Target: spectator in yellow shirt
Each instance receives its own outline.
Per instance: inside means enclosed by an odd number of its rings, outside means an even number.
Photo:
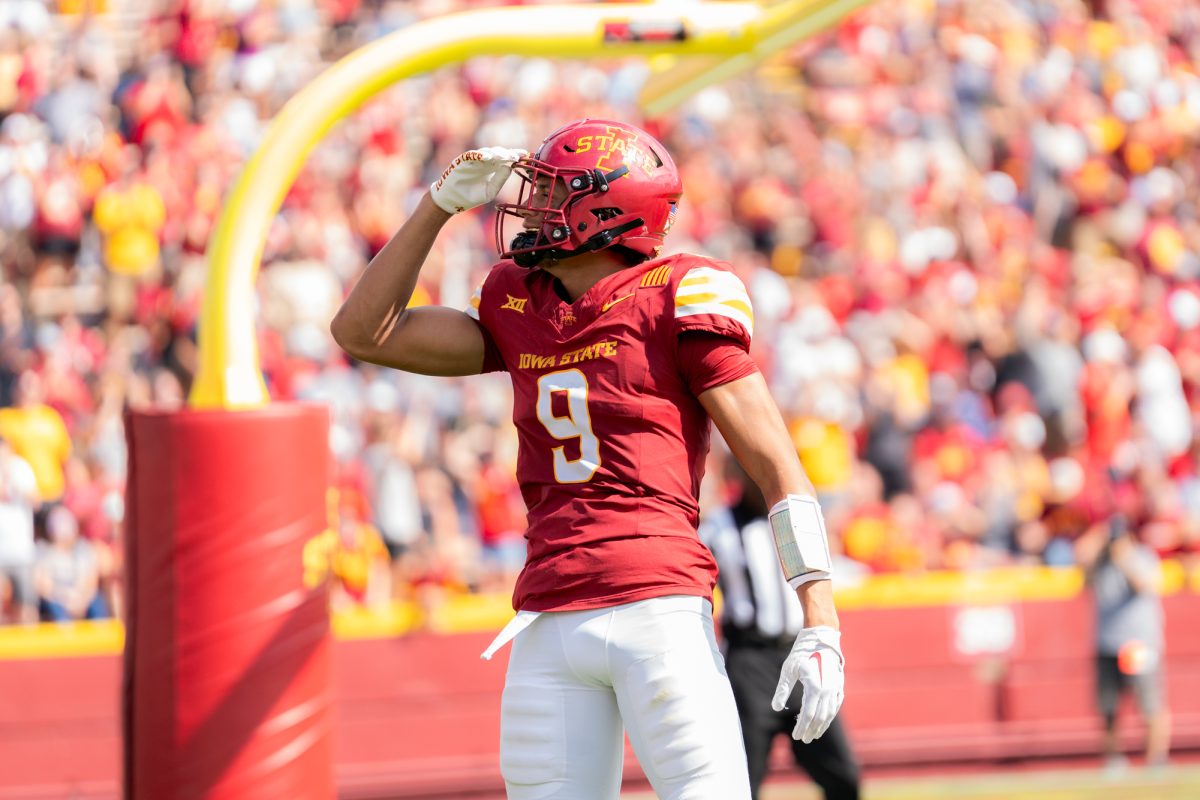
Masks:
[[[160,252],[160,235],[166,220],[166,208],[160,192],[140,175],[140,157],[136,148],[129,147],[123,154],[123,174],[119,179],[102,190],[96,200],[93,216],[97,227],[103,235],[104,261],[113,273],[131,277],[145,276],[157,269]]]
[[[39,501],[43,505],[61,500],[65,489],[65,465],[71,452],[71,439],[60,412],[45,404],[41,377],[33,369],[23,371],[18,380],[13,407],[0,408],[0,434],[9,441],[14,452],[29,464],[35,474]]]

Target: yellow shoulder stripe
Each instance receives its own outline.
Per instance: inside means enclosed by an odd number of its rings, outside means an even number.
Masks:
[[[673,269],[672,265],[663,265],[652,270],[644,275],[640,284],[642,288],[663,286],[669,282],[670,276]]]
[[[720,303],[740,311],[750,318],[753,322],[754,314],[749,304],[740,300],[731,299],[722,301]]]
[[[676,307],[680,307],[700,303],[719,302],[724,296],[715,292],[706,292],[708,293],[690,294],[685,296],[677,294],[675,300]]]

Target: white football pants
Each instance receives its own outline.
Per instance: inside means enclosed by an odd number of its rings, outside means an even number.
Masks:
[[[722,657],[715,642],[711,603],[700,597],[670,596],[588,611],[542,613],[514,640],[502,701],[500,760],[509,800],[615,800],[619,797],[623,757],[623,724],[647,777],[661,800],[750,800],[748,772],[738,715]]]

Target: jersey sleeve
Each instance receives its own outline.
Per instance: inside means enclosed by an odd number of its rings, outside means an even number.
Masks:
[[[703,265],[691,266],[677,286],[674,299],[675,328],[678,335],[692,330],[726,336],[749,348],[753,332],[753,311],[749,296],[742,282],[732,271],[716,262],[709,262]]]
[[[483,337],[485,350],[481,373],[507,371],[507,367],[499,348],[485,323],[481,318],[480,311],[484,287],[493,273],[488,276],[475,290],[464,313],[474,320]]]
[[[698,396],[709,389],[740,379],[759,371],[743,343],[726,337],[705,332],[692,331],[678,337],[678,353],[681,373],[693,395]]]

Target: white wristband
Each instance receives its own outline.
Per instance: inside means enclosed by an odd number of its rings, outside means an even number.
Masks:
[[[769,513],[769,519],[777,552],[785,577],[793,588],[812,580],[829,579],[832,575],[832,562],[829,551],[827,534],[820,506],[816,498],[808,495],[790,494],[773,506]]]

